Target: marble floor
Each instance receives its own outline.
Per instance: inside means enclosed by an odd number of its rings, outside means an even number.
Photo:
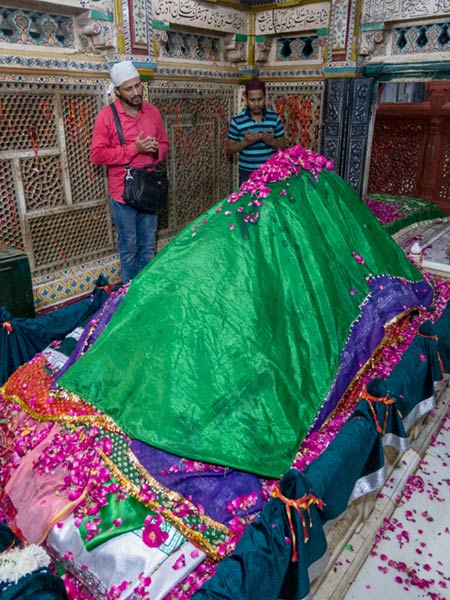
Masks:
[[[396,501],[397,507],[389,519],[385,519],[383,526],[374,536],[372,552],[355,577],[344,599],[349,600],[412,600],[420,599],[441,600],[450,600],[450,410],[443,421],[440,429],[429,446],[415,473],[409,476],[403,491]]]

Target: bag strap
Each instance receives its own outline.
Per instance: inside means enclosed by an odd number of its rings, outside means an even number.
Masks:
[[[118,112],[116,107],[114,103],[113,102],[110,106],[112,110],[117,130],[119,138],[121,145],[125,145],[125,143],[122,126],[120,120]]]
[[[121,145],[125,145],[125,141],[122,127],[117,108],[113,102],[110,106],[113,113],[114,118],[119,138]],[[150,167],[154,167],[154,169],[156,165],[154,163],[150,163],[141,168],[146,169]],[[128,163],[125,166],[126,169],[130,170],[130,163]]]

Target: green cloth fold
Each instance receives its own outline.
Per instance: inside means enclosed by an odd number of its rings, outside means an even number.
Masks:
[[[101,544],[119,535],[141,528],[144,524],[145,518],[153,513],[142,503],[130,496],[123,499],[115,497],[111,498],[107,505],[102,507],[99,512],[95,517],[85,517],[79,529],[80,535],[87,550],[90,551],[97,547]],[[97,526],[99,530],[94,537],[89,539],[89,531],[88,524],[93,518],[101,520]]]
[[[409,346],[392,372],[386,379],[386,385],[390,393],[396,397],[396,406],[403,420],[410,414],[413,409],[423,401],[434,397],[434,383],[443,379],[438,359],[437,344],[436,340],[417,335]]]
[[[434,332],[438,337],[438,348],[439,354],[442,360],[445,373],[450,373],[450,335],[447,334],[450,330],[450,302],[449,302],[438,320],[434,325]]]

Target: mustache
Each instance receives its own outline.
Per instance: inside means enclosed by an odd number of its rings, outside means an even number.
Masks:
[[[137,96],[134,96],[129,99],[119,96],[122,102],[134,108],[135,106],[135,104],[133,104],[137,101],[140,103],[138,104],[142,103],[143,99],[144,98],[140,95],[135,95]]]

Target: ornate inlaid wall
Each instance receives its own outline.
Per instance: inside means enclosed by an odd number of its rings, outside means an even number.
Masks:
[[[114,238],[107,202],[104,170],[91,164],[89,153],[89,143],[95,116],[104,102],[107,67],[104,58],[115,47],[116,35],[112,0],[66,0],[62,3],[47,0],[38,3],[13,1],[1,4],[0,13],[0,216],[2,223],[0,243],[25,249],[32,272],[36,309],[40,309],[91,291],[94,281],[101,271],[108,274],[113,282],[119,280]]]
[[[93,86],[85,87],[44,84],[38,86],[17,84],[0,84],[0,103],[3,126],[0,130],[0,146],[3,150],[0,165],[0,184],[5,192],[2,196],[0,211],[3,217],[2,239],[13,245],[18,243],[24,247],[29,257],[32,271],[37,275],[54,271],[60,267],[78,264],[81,260],[105,256],[114,251],[108,216],[104,201],[105,185],[102,169],[91,164],[89,154],[90,134],[94,120],[100,106],[99,90]]]
[[[152,101],[162,112],[169,137],[169,150],[168,168],[170,180],[170,202],[168,211],[160,215],[159,232],[160,243],[167,241],[194,218],[210,207],[212,203],[224,197],[231,191],[233,184],[233,164],[228,160],[224,151],[229,124],[234,105],[234,86],[224,86],[220,88],[213,84],[204,84],[174,83],[163,85],[152,85],[150,92]]]
[[[9,0],[0,7],[0,217],[2,221],[1,243],[24,248],[30,258],[37,309],[84,294],[101,271],[108,275],[113,283],[119,281],[114,231],[108,211],[104,170],[90,165],[89,142],[97,110],[108,101],[109,67],[118,60],[132,59],[148,86],[149,99],[161,109],[171,141],[168,162],[171,187],[169,208],[160,218],[158,241],[160,248],[194,217],[230,192],[237,184],[236,157],[229,159],[224,150],[230,118],[243,106],[243,82],[256,74],[267,81],[268,104],[281,115],[290,144],[298,143],[322,151],[336,161],[337,169],[360,193],[364,192],[370,154],[376,80],[389,71],[389,77],[412,75],[424,64],[440,65],[440,74],[450,69],[450,7],[438,0],[413,0],[406,4],[398,0],[332,0],[295,4],[287,0],[243,2],[236,0],[39,0]]]
[[[359,52],[366,65],[379,65],[383,64],[397,67],[412,60],[414,62],[408,73],[411,78],[420,74],[423,62],[448,62],[450,35],[449,29],[450,23],[450,4],[437,0],[412,0],[406,3],[399,0],[366,0],[363,4],[361,16]],[[395,68],[389,70],[396,76],[402,76],[402,72],[399,67],[396,74]]]
[[[38,3],[12,0],[0,9],[0,120],[3,126],[0,135],[0,217],[2,221],[1,244],[24,248],[29,256],[37,310],[89,292],[100,271],[109,276],[112,283],[119,282],[115,237],[109,213],[104,169],[92,166],[89,156],[90,138],[96,113],[108,101],[109,69],[112,63],[125,58],[133,60],[148,86],[148,98],[160,108],[169,134],[170,146],[168,161],[170,184],[169,209],[160,216],[158,243],[160,248],[194,217],[231,192],[237,184],[236,157],[230,159],[224,151],[230,119],[243,105],[243,81],[257,74],[267,80],[268,104],[280,113],[289,141],[319,150],[323,99],[323,63],[328,32],[329,2],[292,7],[279,1],[279,9],[267,11],[263,6],[254,11],[234,0],[223,4],[198,0],[60,0],[42,0]]]

